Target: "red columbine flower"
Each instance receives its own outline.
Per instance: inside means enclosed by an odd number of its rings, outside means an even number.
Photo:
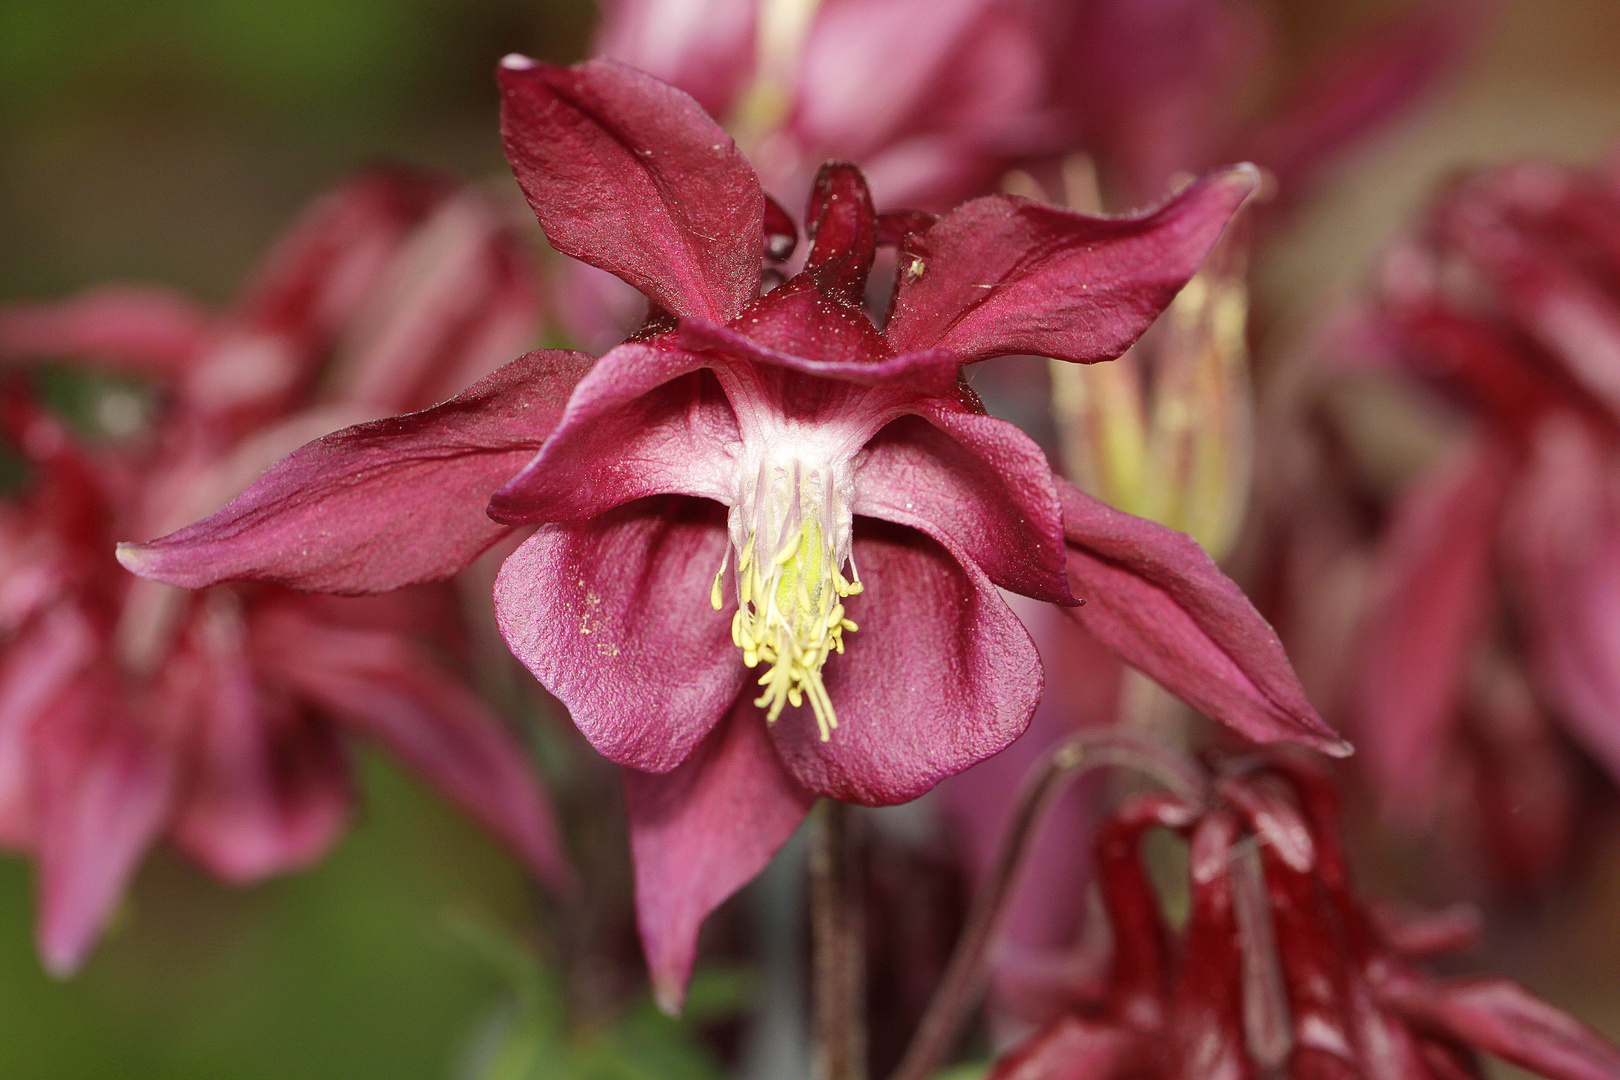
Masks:
[[[1074,974],[1051,980],[1030,1002],[1046,1011],[1042,1028],[995,1065],[990,1080],[1115,1080],[1169,1077],[1397,1078],[1401,1080],[1461,1080],[1483,1076],[1476,1054],[1480,1050],[1554,1080],[1613,1080],[1620,1075],[1620,1049],[1507,979],[1479,976],[1436,979],[1422,970],[1416,961],[1467,945],[1478,926],[1465,911],[1415,921],[1366,905],[1355,896],[1337,834],[1335,796],[1326,777],[1297,761],[1277,760],[1221,777],[1212,805],[1194,806],[1171,794],[1138,795],[1102,823],[1095,846],[1112,945],[1106,955],[1081,958]],[[1143,836],[1161,826],[1188,837],[1191,906],[1184,928],[1172,933],[1142,857]]]
[[[504,564],[495,592],[504,637],[605,757],[625,766],[642,933],[661,1001],[679,1003],[702,917],[762,867],[820,794],[867,804],[899,803],[1007,745],[1027,724],[1042,682],[1035,650],[997,588],[1071,606],[1096,636],[1192,702],[1255,737],[1342,746],[1307,705],[1269,628],[1189,538],[1106,508],[1053,477],[1042,451],[1014,427],[984,415],[957,378],[964,362],[1028,351],[1084,363],[1118,355],[1181,287],[1255,183],[1245,167],[1213,175],[1143,218],[1096,219],[1005,196],[972,201],[936,223],[921,215],[875,216],[861,174],[848,164],[823,168],[809,206],[813,243],[798,275],[761,296],[763,262],[787,258],[797,233],[728,137],[684,94],[636,71],[600,60],[566,70],[511,56],[501,65],[506,149],[552,246],[635,284],[653,305],[644,330],[597,361],[577,353],[530,353],[440,408],[342,431],[292,454],[218,515],[121,555],[141,575],[195,586],[235,576],[336,591],[377,591],[454,572],[512,525],[541,526]],[[860,306],[879,241],[900,243],[895,295],[881,331]]]
[[[503,840],[533,872],[555,883],[567,878],[545,799],[520,745],[471,691],[437,665],[423,636],[446,622],[447,598],[425,593],[359,601],[306,596],[270,586],[219,586],[193,594],[127,576],[110,556],[117,535],[160,533],[223,501],[276,454],[349,418],[426,403],[488,370],[533,334],[536,304],[521,245],[495,212],[474,194],[436,177],[378,172],[359,177],[318,201],[281,243],[230,314],[215,319],[177,296],[149,290],[101,289],[62,304],[0,308],[0,355],[88,357],[156,377],[165,406],[161,431],[127,438],[107,452],[82,447],[20,395],[6,401],[6,430],[34,466],[31,487],[0,516],[0,843],[32,852],[40,864],[40,949],[49,968],[63,974],[80,964],[147,848],[162,834],[226,881],[244,882],[307,864],[326,851],[347,821],[354,798],[346,741],[354,734],[380,741]],[[329,391],[311,390],[321,374]]]
[[[1620,184],[1610,177],[1537,162],[1481,172],[1453,184],[1437,201],[1419,234],[1391,253],[1376,325],[1404,370],[1446,391],[1467,416],[1470,430],[1451,455],[1403,495],[1378,552],[1376,590],[1355,675],[1351,717],[1369,744],[1366,764],[1389,807],[1422,829],[1448,801],[1461,821],[1481,822],[1499,870],[1530,882],[1560,868],[1575,841],[1578,777],[1556,730],[1560,726],[1613,776],[1620,777],[1620,642],[1613,630],[1620,615],[1620,339]]]

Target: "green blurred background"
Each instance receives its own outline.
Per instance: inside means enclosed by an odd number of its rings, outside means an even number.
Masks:
[[[102,280],[161,281],[220,302],[299,205],[354,167],[383,158],[438,165],[475,177],[502,177],[492,73],[496,59],[512,49],[563,62],[584,55],[595,13],[589,2],[536,0],[0,0],[0,300],[56,296]],[[537,931],[534,898],[508,858],[416,782],[380,759],[366,758],[362,819],[319,868],[247,891],[222,887],[163,850],[148,861],[124,911],[82,976],[62,985],[42,975],[31,949],[32,883],[24,863],[0,859],[0,1080],[457,1077],[499,1008],[512,1008],[511,980],[456,927],[485,926],[520,939]],[[1270,300],[1285,338],[1333,296],[1354,288],[1377,251],[1445,169],[1529,152],[1589,161],[1620,131],[1620,5],[1609,0],[1522,0],[1499,4],[1500,15],[1458,81],[1413,117],[1367,143],[1332,180],[1270,262]],[[1500,964],[1599,1025],[1620,1014],[1619,856],[1597,867],[1578,895],[1533,920],[1538,933],[1498,948]],[[1283,3],[1287,31],[1301,53],[1361,20],[1404,5],[1396,0]]]

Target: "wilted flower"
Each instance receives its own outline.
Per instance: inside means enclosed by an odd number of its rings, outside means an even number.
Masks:
[[[278,453],[347,420],[435,400],[528,340],[536,320],[533,285],[517,239],[479,197],[436,177],[375,171],[317,201],[277,248],[229,314],[213,319],[184,299],[154,290],[100,289],[61,304],[0,308],[0,354],[16,357],[83,357],[153,376],[167,404],[161,430],[104,447],[78,445],[55,420],[15,393],[8,404],[7,429],[35,469],[30,487],[0,515],[0,620],[9,639],[0,662],[0,841],[33,853],[40,863],[40,948],[50,969],[65,974],[80,963],[147,848],[163,833],[219,877],[243,883],[308,863],[326,851],[348,819],[353,794],[346,738],[351,731],[383,743],[506,842],[531,871],[557,884],[567,877],[545,800],[520,744],[470,690],[441,669],[425,639],[454,611],[432,593],[361,601],[303,596],[271,586],[221,586],[194,593],[128,577],[111,557],[117,537],[161,532],[223,502]]]
[[[653,305],[644,330],[600,359],[567,352],[531,352],[439,408],[343,430],[293,453],[217,515],[120,556],[141,575],[192,586],[241,577],[333,591],[380,591],[453,573],[516,523],[542,526],[505,562],[495,592],[507,644],[564,704],[593,746],[626,769],[641,930],[661,1001],[679,1003],[703,916],[756,872],[799,823],[817,794],[873,805],[904,801],[1008,744],[1028,724],[1042,681],[1034,648],[997,588],[1069,606],[1101,641],[1206,711],[1259,740],[1286,738],[1341,750],[1304,699],[1269,628],[1189,538],[1103,506],[1053,476],[1042,452],[1012,425],[985,416],[958,380],[963,363],[1024,351],[1085,363],[1120,353],[1183,285],[1255,182],[1248,168],[1216,173],[1144,217],[1096,219],[1001,195],[966,204],[937,222],[921,214],[875,216],[861,173],[841,163],[823,168],[808,208],[813,241],[800,273],[761,296],[762,264],[788,257],[797,231],[729,139],[686,95],[632,69],[599,60],[566,70],[511,56],[501,66],[507,155],[553,246],[635,284]],[[896,293],[881,331],[860,305],[878,242],[899,243]]]
[[[1553,726],[1556,722],[1615,778],[1620,778],[1620,643],[1613,632],[1620,610],[1620,275],[1620,191],[1611,177],[1527,162],[1462,178],[1441,195],[1418,234],[1389,255],[1374,327],[1389,358],[1447,393],[1466,415],[1468,432],[1443,462],[1402,496],[1382,541],[1349,715],[1368,745],[1365,763],[1390,807],[1422,828],[1446,801],[1465,806],[1471,819],[1483,811],[1500,868],[1525,881],[1558,869],[1573,842],[1575,778]]]
[[[1480,1050],[1554,1080],[1611,1080],[1620,1075],[1620,1049],[1509,980],[1493,977],[1432,978],[1416,961],[1466,945],[1476,927],[1466,913],[1453,912],[1422,920],[1397,918],[1389,908],[1370,907],[1355,896],[1336,832],[1335,796],[1326,777],[1300,762],[1274,760],[1231,772],[1217,780],[1211,805],[1195,805],[1168,793],[1135,796],[1101,824],[1096,845],[1100,890],[1112,940],[1107,952],[1046,986],[1043,1026],[993,1067],[991,1080],[1151,1077],[1396,1077],[1405,1080],[1455,1080],[1482,1075],[1476,1054]],[[1184,927],[1173,932],[1144,860],[1143,838],[1157,827],[1188,837],[1190,904]]]

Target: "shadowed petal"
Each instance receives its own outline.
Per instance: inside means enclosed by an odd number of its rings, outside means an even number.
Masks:
[[[665,1013],[676,1014],[681,1008],[695,955],[698,932],[705,917],[760,871],[798,826],[815,800],[784,768],[765,733],[764,717],[745,698],[718,724],[683,763],[669,773],[655,774],[626,769],[624,779],[635,871],[638,923],[657,1001]]]
[[[875,256],[876,234],[876,215],[865,179],[854,165],[842,162],[830,162],[823,165],[816,176],[810,197],[807,219],[813,240],[803,273],[825,298],[853,306],[861,303]]]
[[[1433,981],[1406,976],[1378,988],[1379,999],[1412,1020],[1550,1080],[1615,1080],[1620,1077],[1620,1048],[1510,980],[1493,977],[1471,977]]]
[[[483,513],[490,494],[529,459],[560,416],[570,390],[592,361],[581,353],[533,352],[511,363],[443,405],[422,412],[358,425],[318,439],[281,461],[220,512],[151,543],[120,545],[119,560],[136,574],[193,589],[232,578],[270,581],[308,590],[348,593],[379,592],[455,574],[506,531]]]
[[[1103,1024],[1074,1017],[1064,1017],[1026,1039],[999,1061],[985,1080],[1109,1080],[1126,1074],[1139,1048],[1140,1036],[1119,1026]]]
[[[1501,504],[1508,463],[1498,447],[1483,444],[1466,447],[1457,458],[1405,494],[1390,523],[1376,569],[1376,596],[1365,628],[1354,700],[1355,736],[1363,745],[1372,778],[1391,808],[1419,810],[1430,804],[1447,747],[1447,734],[1458,717],[1467,658],[1475,643],[1487,591],[1495,520]]]
[[[645,496],[674,493],[724,500],[729,498],[730,455],[740,439],[735,415],[715,378],[702,371],[703,358],[680,350],[629,343],[609,352],[580,380],[554,432],[537,455],[491,497],[488,512],[507,525],[582,520]]]
[[[871,440],[857,461],[855,512],[948,535],[998,586],[1051,603],[1073,603],[1065,573],[1065,546],[1062,512],[1052,481],[1051,467],[1043,451],[1013,424],[992,417],[924,406],[927,415],[896,419]]]
[[[82,963],[116,905],[141,858],[164,825],[172,805],[175,778],[173,756],[156,743],[147,729],[127,715],[105,711],[107,705],[118,702],[117,688],[89,678],[77,684],[52,713],[49,736],[41,738],[38,759],[40,804],[36,840],[39,865],[40,913],[36,939],[46,968],[60,978],[72,974]]]
[[[687,94],[631,68],[598,59],[566,69],[511,55],[501,64],[502,130],[508,159],[551,244],[558,250],[621,277],[670,313],[725,322],[757,295],[764,252],[764,197],[752,169],[730,138]]]
[[[846,801],[870,805],[887,805],[915,799],[943,779],[1003,749],[1025,730],[1039,698],[1042,678],[1038,654],[1027,632],[985,575],[964,553],[947,550],[949,540],[865,517],[856,521],[853,560],[866,589],[848,602],[848,613],[861,629],[845,635],[846,653],[829,658],[822,674],[839,723],[823,743],[809,707],[790,708],[769,728],[780,754],[798,780],[813,791]]]
[[[711,589],[729,546],[723,509],[709,501],[672,496],[639,501],[582,523],[547,526],[530,538],[503,564],[495,586],[496,611],[501,632],[511,650],[568,709],[579,730],[608,760],[649,772],[667,772],[683,761],[729,707],[744,685],[746,671],[731,637],[731,617],[710,605]]]
[[[143,374],[178,376],[204,349],[211,331],[210,317],[199,305],[180,294],[165,289],[128,286],[100,286],[58,303],[23,304],[0,307],[0,357],[11,359],[86,357],[127,366]]]
[[[1259,182],[1253,166],[1241,166],[1207,176],[1152,212],[1140,217],[1094,218],[1012,196],[991,196],[966,203],[923,233],[914,235],[901,248],[899,284],[885,334],[898,352],[945,347],[966,362],[1002,355],[1028,353],[1077,362],[1092,362],[1116,357],[1145,331],[1197,269],[1229,221]]]
[[[228,590],[207,593],[196,626],[193,710],[192,776],[181,802],[173,833],[181,846],[215,874],[233,883],[245,883],[309,864],[322,855],[347,823],[351,800],[348,760],[330,725],[315,723],[285,696],[259,684],[249,659],[244,627]]]
[[[1240,590],[1190,537],[1146,520],[1111,509],[1061,479],[1057,481],[1069,545],[1069,571],[1074,591],[1086,603],[1070,610],[1071,615],[1122,658],[1200,711],[1259,742],[1294,741],[1343,757],[1351,748],[1324,723],[1306,699],[1275,634]]]
[[[383,631],[341,627],[315,622],[289,602],[259,616],[253,628],[259,660],[293,690],[378,741],[489,830],[519,858],[533,875],[557,890],[572,887],[572,873],[562,849],[553,811],[523,746],[477,696],[443,673],[424,651],[400,635]]]
[[[709,352],[730,359],[778,367],[792,371],[860,385],[877,386],[897,383],[925,394],[938,395],[950,392],[957,382],[961,364],[952,353],[940,349],[924,350],[885,357],[846,359],[807,358],[766,346],[732,329],[694,319],[682,319],[676,335],[682,347],[697,352]],[[769,295],[767,302],[773,303],[792,286],[786,286]],[[821,335],[816,335],[817,353],[823,353]],[[809,294],[802,294],[805,302],[811,302]]]

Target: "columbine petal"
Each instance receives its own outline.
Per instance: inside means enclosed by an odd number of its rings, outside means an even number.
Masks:
[[[1065,544],[1061,509],[1045,452],[1013,425],[987,416],[928,406],[926,414],[893,421],[871,440],[857,461],[855,512],[950,536],[997,585],[1047,602],[1073,603],[1065,573]]]
[[[1039,698],[1042,679],[1038,654],[1026,631],[984,574],[962,551],[950,551],[924,534],[871,519],[857,521],[853,561],[866,588],[848,607],[861,629],[845,637],[846,652],[828,662],[824,675],[827,694],[836,707],[838,724],[824,743],[808,708],[786,712],[770,729],[779,752],[800,783],[821,794],[866,805],[888,805],[916,798],[943,779],[1001,750],[1025,730]]]
[[[1157,209],[1141,217],[1094,218],[1012,196],[993,196],[966,203],[923,233],[911,237],[901,249],[899,282],[885,336],[898,351],[946,347],[967,362],[1007,354],[1031,353],[1080,363],[1115,358],[1144,332],[1198,268],[1228,222],[1259,182],[1253,166],[1239,166],[1198,181]]]
[[[259,662],[292,690],[380,742],[492,832],[522,860],[531,873],[557,890],[572,887],[572,873],[563,851],[552,809],[521,745],[478,697],[439,670],[425,652],[395,633],[335,626],[303,617],[291,603],[260,614],[253,628]]]
[[[76,607],[58,604],[21,637],[9,643],[0,662],[0,845],[24,847],[33,830],[32,792],[35,781],[29,760],[35,725],[47,721],[49,712],[94,658],[99,644],[90,621]]]
[[[667,772],[681,763],[732,704],[747,676],[732,639],[731,618],[711,605],[711,590],[729,548],[724,513],[716,503],[673,496],[639,501],[583,523],[546,526],[529,539],[503,564],[495,586],[496,611],[502,635],[514,653],[568,709],[576,725],[597,750],[614,762],[649,772]]]
[[[103,710],[120,699],[114,687],[86,679],[76,686],[52,714],[50,738],[40,738],[37,762],[40,806],[36,838],[39,863],[40,914],[37,942],[46,968],[65,978],[80,966],[118,901],[141,858],[164,824],[174,796],[173,759],[133,717]]]
[[[719,499],[729,496],[724,466],[738,438],[736,418],[718,384],[702,372],[703,358],[674,348],[628,343],[604,355],[579,382],[554,432],[534,459],[493,494],[488,507],[491,517],[508,524],[582,520],[645,496],[672,493]]]
[[[511,55],[501,65],[503,139],[511,165],[551,244],[558,250],[623,278],[667,312],[725,322],[757,294],[764,253],[764,197],[753,171],[731,139],[687,94],[630,68],[600,59],[565,69]]]
[[[1377,597],[1366,625],[1354,701],[1355,733],[1368,755],[1368,766],[1385,799],[1409,811],[1429,804],[1447,748],[1447,732],[1458,716],[1456,702],[1465,680],[1467,658],[1476,641],[1486,597],[1495,519],[1501,504],[1507,465],[1499,447],[1482,444],[1465,447],[1456,459],[1405,495],[1391,522],[1377,570]]]
[[[10,359],[86,357],[126,364],[143,374],[178,375],[200,354],[208,341],[211,325],[207,312],[188,298],[166,289],[120,286],[95,287],[63,302],[0,307],[0,356]]]
[[[177,709],[190,711],[176,726],[192,727],[191,779],[182,798],[173,831],[178,844],[212,872],[228,882],[245,883],[309,864],[323,854],[346,824],[352,799],[347,758],[330,725],[313,723],[287,697],[259,686],[250,658],[245,628],[230,592],[219,590],[206,595],[189,644],[196,651],[171,665],[150,709],[158,715]],[[173,686],[188,660],[196,665],[182,687]]]
[[[863,386],[899,384],[933,395],[948,393],[957,381],[961,363],[952,353],[939,349],[925,350],[878,358],[827,359],[818,342],[818,358],[804,358],[789,352],[764,346],[734,330],[696,319],[682,319],[676,337],[683,348],[698,352],[707,352],[727,359],[746,361]],[[789,286],[771,293],[762,304],[773,301],[784,294]],[[795,301],[801,298],[807,303],[814,302],[808,291],[795,293]]]
[[[1072,616],[1126,661],[1207,715],[1260,742],[1295,741],[1341,757],[1351,750],[1309,705],[1274,632],[1239,589],[1190,537],[1143,519],[1115,511],[1059,479],[1069,551],[1069,571],[1074,590],[1085,605],[1070,609]]]
[[[666,1013],[677,1014],[682,1004],[695,955],[699,927],[709,913],[756,874],[797,828],[815,799],[785,771],[764,731],[758,711],[744,698],[676,770],[660,775],[626,769],[624,780],[635,869],[638,922],[657,1001]]]
[[[358,425],[316,440],[277,464],[224,509],[206,519],[150,543],[120,545],[119,560],[136,574],[194,589],[227,579],[265,580],[305,589],[344,593],[378,592],[455,574],[506,531],[482,514],[489,495],[529,459],[560,416],[570,390],[590,364],[588,356],[565,352],[537,352],[518,359],[445,404],[423,412]]]
[[[1018,1045],[1017,1049],[1003,1057],[987,1075],[985,1080],[1109,1080],[1132,1073],[1128,1071],[1142,1052],[1142,1036],[1117,1025],[1096,1023],[1075,1017],[1063,1017]]]

